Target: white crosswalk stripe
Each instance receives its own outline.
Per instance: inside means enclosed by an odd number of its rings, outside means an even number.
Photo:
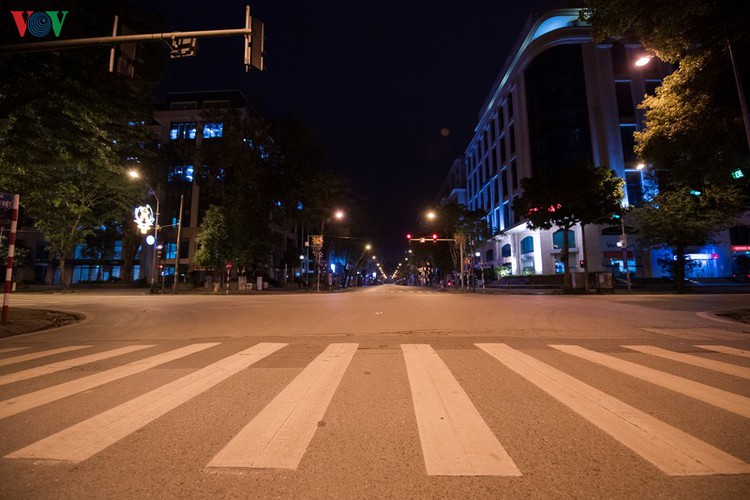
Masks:
[[[217,343],[204,343],[202,344],[195,344],[154,356],[119,367],[27,394],[0,402],[0,419],[8,417],[69,396],[83,392],[113,381],[147,370],[154,367],[217,345]]]
[[[750,465],[680,430],[666,424],[637,409],[602,392],[532,357],[511,348],[504,344],[475,344],[480,348],[517,373],[552,396],[651,463],[668,475],[698,475],[750,473]],[[552,346],[558,348],[567,346]]]
[[[726,346],[716,345],[697,345],[694,347],[698,347],[706,350],[711,351],[743,357],[750,358],[750,351],[734,348]]]
[[[322,419],[338,385],[357,348],[357,344],[332,344],[319,356],[289,385],[212,459],[207,466],[211,468],[269,468],[296,469],[316,430],[318,422]]]
[[[623,347],[643,353],[691,365],[696,366],[747,379],[750,379],[750,369],[740,366],[709,359],[703,358],[699,356],[671,351],[657,347],[644,345],[625,345]]]
[[[665,474],[675,476],[730,474],[750,474],[749,464],[616,398],[530,355],[502,343],[478,343],[474,346],[498,360],[497,370],[508,368],[564,405]],[[522,471],[501,443],[437,351],[427,344],[400,344],[400,349],[411,399],[410,411],[414,412],[418,437],[427,476],[522,476]],[[331,343],[233,437],[216,447],[212,460],[196,466],[211,471],[264,468],[298,470],[328,409],[358,350],[357,343]],[[77,463],[84,461],[198,396],[288,345],[283,343],[262,343],[229,355],[148,392],[7,454],[5,459],[32,459]],[[40,412],[55,412],[62,399],[96,389],[88,397],[96,398],[105,392],[102,386],[219,345],[215,343],[194,343],[151,356],[141,352],[142,359],[0,401],[0,420],[34,409]],[[569,355],[615,370],[614,377],[635,377],[750,419],[750,399],[736,394],[575,345],[550,345],[557,357]],[[0,386],[15,376],[17,380],[62,371],[92,361],[142,351],[151,345],[132,345],[17,371],[0,377]],[[744,372],[741,366],[643,345],[623,346],[648,355],[656,355],[716,371],[727,378]],[[736,356],[736,349],[713,345],[698,347]],[[495,396],[501,405],[513,405],[499,393]],[[67,353],[89,346],[71,346]],[[6,423],[22,426],[17,419]],[[391,413],[383,408],[384,419]]]
[[[153,347],[153,345],[132,345],[76,358],[69,360],[49,364],[10,374],[4,376],[0,376],[0,385],[5,385],[29,379],[62,371],[71,368],[138,351],[148,348]]]
[[[629,375],[718,407],[745,417],[750,418],[750,398],[736,394],[657,370],[612,356],[600,353],[574,345],[551,345],[550,347]]]
[[[24,350],[29,349],[29,347],[14,347],[10,348],[6,348],[0,349],[0,354],[2,354]]]
[[[114,408],[12,453],[5,458],[28,458],[75,462],[81,462],[120,440],[175,408],[219,383],[287,345],[276,343],[262,343],[228,357]]]
[[[26,354],[12,357],[0,360],[0,366],[6,366],[51,356],[85,348],[89,348],[92,346],[69,346],[40,352]]]
[[[521,472],[494,435],[448,368],[430,346],[422,344],[412,345],[401,345],[406,365],[426,468],[428,475],[473,476],[487,475],[498,476],[520,476]]]

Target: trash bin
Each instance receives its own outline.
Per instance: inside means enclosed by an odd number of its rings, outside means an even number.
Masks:
[[[597,291],[612,292],[614,291],[614,282],[612,274],[608,272],[596,272],[597,282]]]

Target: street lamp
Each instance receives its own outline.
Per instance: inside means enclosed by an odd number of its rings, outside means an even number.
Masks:
[[[437,216],[435,212],[434,211],[431,211],[427,212],[426,216],[428,220],[434,220]]]
[[[352,270],[352,274],[354,274],[357,270],[359,265],[363,258],[366,251],[370,251],[372,247],[370,244],[366,244],[360,256],[357,260]],[[348,285],[348,283],[345,284]]]
[[[324,238],[325,222],[328,220],[324,218],[321,222],[321,228],[320,235],[308,235],[313,241],[313,249],[316,256],[317,280],[317,290],[319,293],[320,287],[320,267],[322,255],[323,242]],[[343,210],[338,209],[333,214],[332,218],[339,221],[345,217],[345,214]]]
[[[160,203],[157,191],[152,188],[141,176],[137,170],[128,170],[128,175],[132,178],[141,180],[149,190],[150,194],[152,194],[156,201],[156,210],[154,224],[154,243],[152,253],[151,285],[151,289],[153,292],[155,283],[156,271],[156,245],[158,245],[159,218],[160,212]]]

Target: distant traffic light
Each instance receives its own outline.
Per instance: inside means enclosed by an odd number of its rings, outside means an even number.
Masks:
[[[407,233],[406,236],[407,240],[411,241],[412,237],[413,236],[409,233]]]
[[[438,235],[435,233],[433,233],[432,236],[433,243],[436,243],[438,238]]]

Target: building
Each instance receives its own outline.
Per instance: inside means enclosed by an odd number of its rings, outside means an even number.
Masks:
[[[463,157],[466,204],[468,208],[486,213],[486,221],[495,236],[481,248],[484,265],[499,268],[499,274],[550,274],[564,272],[560,258],[563,236],[561,231],[531,231],[524,221],[516,219],[512,211],[513,200],[520,196],[520,180],[544,169],[553,169],[584,162],[610,168],[625,181],[626,204],[636,206],[642,203],[650,188],[645,173],[648,168],[635,158],[633,133],[643,127],[643,111],[635,108],[645,94],[652,94],[671,69],[659,60],[640,68],[634,64],[643,54],[640,46],[617,43],[594,44],[589,26],[579,21],[579,9],[558,9],[527,21],[480,111],[474,133]],[[652,251],[636,248],[630,229],[620,225],[586,226],[586,242],[589,271],[612,271],[619,275],[627,269],[631,274],[644,277],[662,276],[659,260],[672,258],[668,251]],[[730,276],[732,267],[728,234],[725,242],[694,250],[690,257],[701,262],[693,269],[703,277]],[[581,227],[576,227],[570,234],[570,267],[579,271],[583,255]],[[445,183],[455,183],[455,162]],[[627,249],[620,248],[622,239],[628,240]]]
[[[179,154],[164,154],[164,159],[147,173],[141,172],[144,177],[144,198],[156,211],[158,199],[159,225],[158,242],[162,247],[154,260],[154,246],[150,246],[141,238],[134,242],[132,274],[125,262],[126,254],[123,234],[114,228],[101,227],[95,244],[79,244],[66,263],[70,284],[101,282],[150,280],[155,261],[158,275],[169,284],[177,273],[181,283],[191,283],[198,286],[203,285],[209,273],[195,267],[195,257],[200,226],[207,209],[219,201],[221,182],[221,169],[214,165],[208,165],[203,152],[212,141],[220,141],[225,133],[223,116],[245,116],[255,113],[241,92],[234,90],[167,94],[164,101],[156,104],[151,127],[160,150],[174,145]],[[15,279],[20,282],[58,285],[60,281],[59,261],[51,259],[42,235],[34,230],[30,220],[22,219],[19,234],[19,242],[30,249],[26,268],[17,270]],[[280,281],[280,250],[277,255],[269,255],[270,278]],[[294,235],[287,235],[284,230],[273,223],[269,213],[269,226],[271,230],[288,239],[291,247],[295,246]],[[140,159],[135,155],[125,160],[137,170],[140,166]],[[177,229],[181,221],[180,244],[177,245]],[[266,154],[263,146],[258,145],[260,155]],[[208,183],[206,175],[214,175]],[[175,265],[179,250],[179,266]]]

